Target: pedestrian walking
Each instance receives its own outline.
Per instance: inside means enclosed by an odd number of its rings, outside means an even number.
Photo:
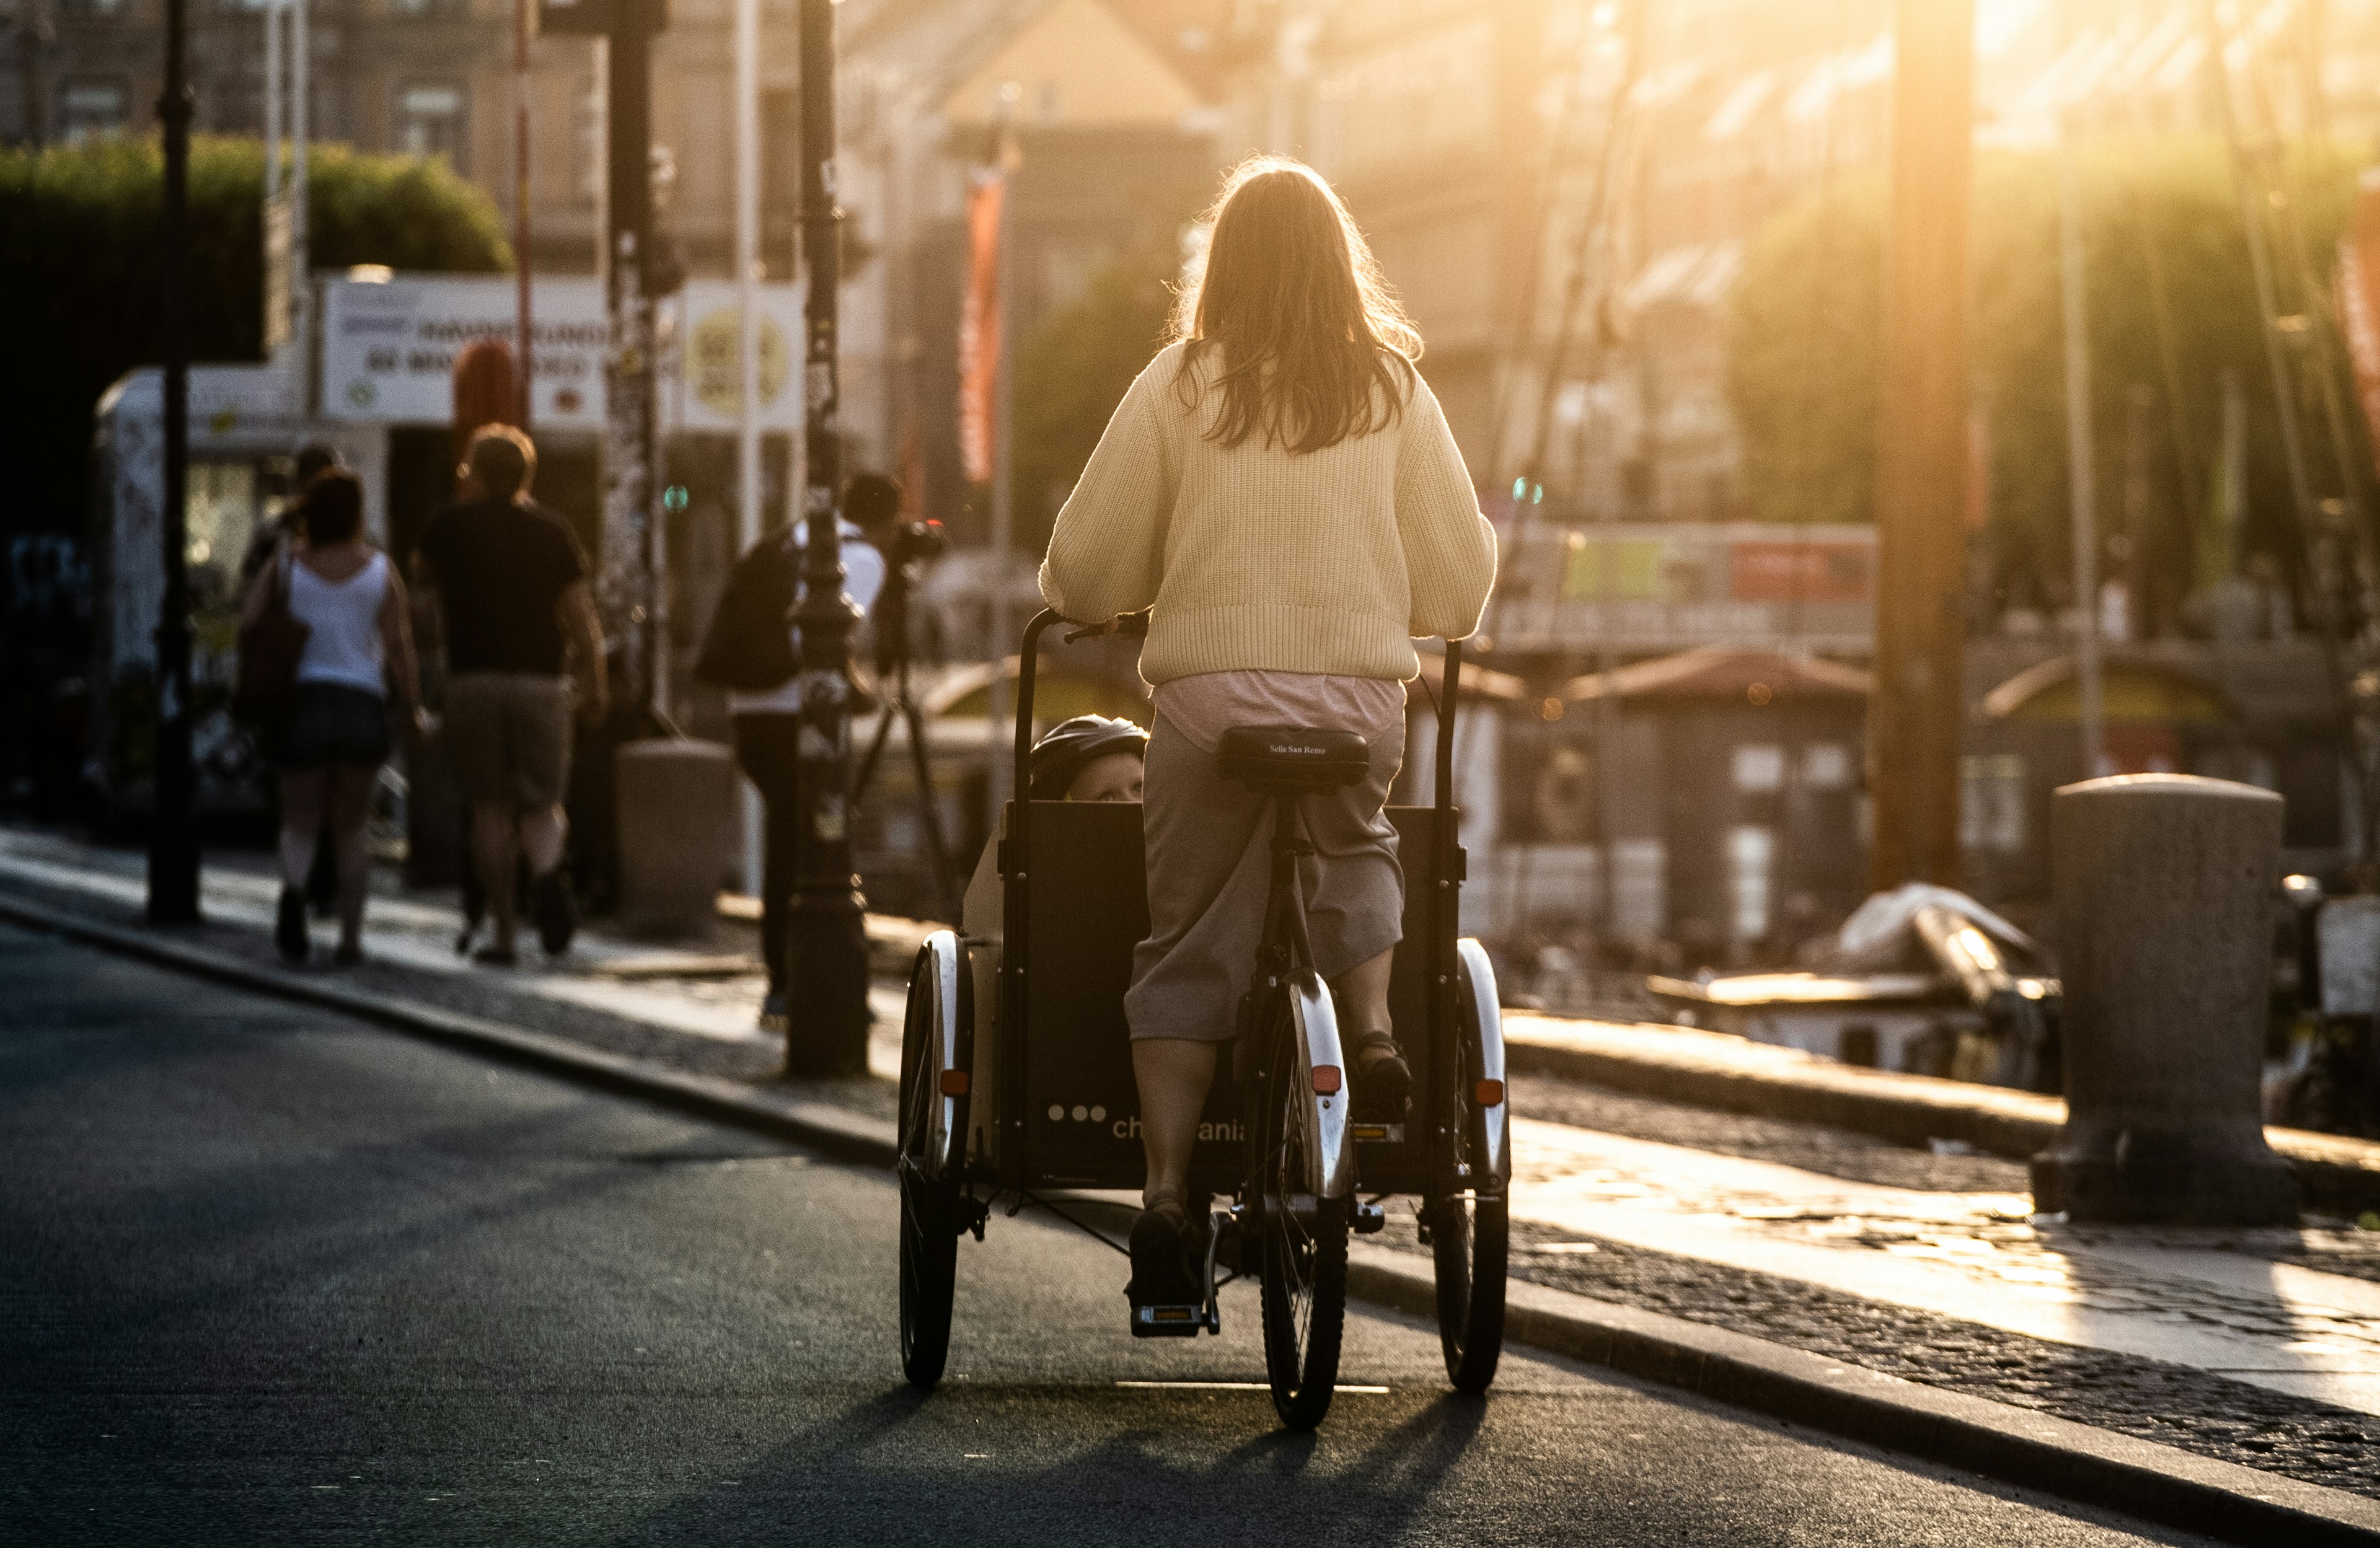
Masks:
[[[347,966],[360,960],[360,934],[369,880],[368,816],[379,769],[390,748],[390,698],[407,720],[426,726],[419,703],[419,679],[405,589],[385,555],[363,534],[361,485],[352,474],[332,469],[314,482],[298,506],[300,542],[286,545],[251,586],[245,615],[251,623],[277,606],[303,631],[286,716],[265,738],[279,776],[282,818],[279,856],[283,878],[274,938],[285,960],[302,965],[310,952],[305,887],[320,835],[327,831],[335,859],[338,930],[334,963]]]
[[[490,425],[475,433],[461,468],[462,500],[433,515],[416,551],[417,582],[433,591],[449,669],[443,732],[470,812],[474,865],[492,925],[492,939],[473,955],[485,965],[510,966],[517,961],[516,870],[526,858],[534,915],[543,949],[555,957],[567,950],[577,925],[576,908],[564,862],[568,826],[563,805],[571,756],[574,715],[592,726],[608,713],[606,663],[584,554],[564,520],[530,499],[537,457],[528,436],[508,426]]]
[[[1420,671],[1413,635],[1466,636],[1477,627],[1495,574],[1495,538],[1439,404],[1415,365],[1423,349],[1342,204],[1318,174],[1283,158],[1256,158],[1233,170],[1215,205],[1203,273],[1184,292],[1172,342],[1126,393],[1057,520],[1039,579],[1050,607],[1085,623],[1152,609],[1140,671],[1154,685],[1155,726],[1146,758],[1144,819],[1150,934],[1137,949],[1125,1006],[1139,1093],[1148,1183],[1131,1238],[1135,1305],[1189,1299],[1189,1163],[1219,1046],[1231,1038],[1265,920],[1270,837],[1268,802],[1223,776],[1215,755],[1221,734],[1240,726],[1289,726],[1360,732],[1371,746],[1369,780],[1304,802],[1314,854],[1305,863],[1315,966],[1338,993],[1357,1107],[1402,1114],[1411,1080],[1387,1013],[1390,960],[1402,932],[1402,877],[1383,803],[1402,755],[1404,683]]]
[[[788,1026],[785,923],[796,876],[800,810],[798,781],[801,697],[799,630],[788,622],[799,597],[807,525],[790,522],[762,537],[732,568],[696,666],[697,677],[728,690],[736,763],[762,797],[764,814],[760,926],[768,985],[758,1023],[762,1031],[783,1034]],[[839,536],[845,592],[864,616],[875,603],[888,573],[886,560],[853,515],[874,526],[893,519],[899,509],[899,489],[879,476],[860,475],[849,482]]]
[[[251,588],[263,570],[286,550],[294,552],[304,545],[300,512],[305,495],[323,477],[345,467],[337,449],[320,441],[308,443],[296,453],[289,494],[279,514],[257,526],[242,557],[239,574],[243,593]],[[319,837],[305,886],[309,905],[314,918],[328,919],[335,916],[337,899],[335,844],[327,827]]]

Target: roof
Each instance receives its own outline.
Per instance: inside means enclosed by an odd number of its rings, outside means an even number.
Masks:
[[[2107,720],[2177,724],[2220,723],[2236,718],[2237,709],[2220,684],[2181,667],[2150,658],[2115,658],[2104,661],[2101,671],[2102,716]],[[1979,707],[1985,719],[2067,723],[2079,720],[2081,694],[2076,659],[2070,655],[2051,659],[2018,672],[1985,694]]]
[[[985,36],[990,50],[967,64],[941,98],[940,110],[953,124],[983,125],[1005,111],[1019,127],[1043,125],[1065,127],[1175,126],[1202,102],[1197,89],[1185,76],[1175,54],[1099,0],[1048,0],[998,33]],[[1003,106],[1004,91],[1014,99]]]
[[[1766,704],[1777,698],[1864,700],[1874,693],[1875,675],[1866,670],[1814,657],[1788,655],[1771,650],[1710,646],[1626,666],[1609,674],[1590,673],[1573,679],[1562,688],[1559,696],[1572,701],[1594,701],[1609,693],[1623,700],[1710,699]]]

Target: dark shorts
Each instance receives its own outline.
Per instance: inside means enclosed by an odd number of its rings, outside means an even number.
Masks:
[[[468,801],[483,804],[508,804],[525,810],[559,804],[567,790],[572,741],[573,693],[567,678],[533,673],[474,671],[455,674],[448,683],[445,703],[445,734],[459,783]]]
[[[306,770],[334,763],[370,766],[385,761],[391,748],[385,702],[382,696],[353,686],[326,683],[301,683],[297,685],[291,717],[275,740],[272,760],[284,770]]]

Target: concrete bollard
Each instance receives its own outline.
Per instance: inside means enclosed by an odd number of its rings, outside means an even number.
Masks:
[[[615,763],[619,885],[617,911],[622,927],[635,933],[662,936],[701,935],[714,917],[729,830],[735,819],[736,773],[730,750],[722,744],[690,739],[658,738],[630,742],[617,748]]]
[[[2063,1073],[2070,1115],[2059,1142],[2031,1163],[2036,1209],[2080,1220],[2252,1225],[2294,1222],[2299,1203],[2294,1174],[2265,1143],[2258,1102],[2268,990],[2272,891],[2278,877],[2284,804],[2277,795],[2248,785],[2192,776],[2143,775],[2097,779],[2059,788],[2052,804],[2052,862],[2062,996]]]

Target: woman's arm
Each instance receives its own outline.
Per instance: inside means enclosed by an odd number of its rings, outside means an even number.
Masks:
[[[1124,395],[1057,519],[1038,582],[1044,599],[1052,609],[1069,618],[1091,623],[1153,604],[1163,572],[1164,538],[1178,484],[1178,466],[1166,440],[1160,398],[1169,386],[1179,351],[1168,350],[1143,371]]]
[[[1396,513],[1411,596],[1411,633],[1417,637],[1466,638],[1477,630],[1495,577],[1497,558],[1494,530],[1479,509],[1475,490],[1435,395],[1418,378],[1401,429],[1395,495]]]
[[[263,613],[275,586],[279,584],[280,551],[277,547],[269,560],[259,571],[249,587],[242,608],[242,628],[253,624]]]

